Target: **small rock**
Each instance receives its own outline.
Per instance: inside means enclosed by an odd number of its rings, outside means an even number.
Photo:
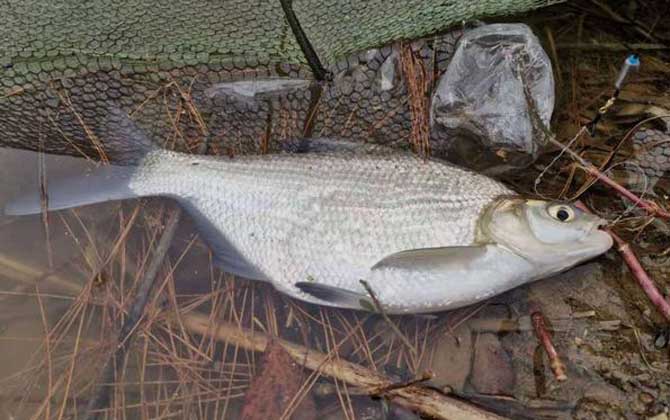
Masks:
[[[511,359],[509,355],[502,346],[497,335],[490,333],[486,333],[478,336],[475,346],[475,352],[470,383],[479,393],[488,394],[512,394],[515,384],[515,374],[512,367]]]
[[[426,357],[422,359],[419,371],[431,370],[434,375],[430,382],[431,385],[440,388],[450,388],[457,391],[461,391],[470,372],[472,353],[472,333],[469,327],[464,324],[450,332],[445,331],[431,346]]]
[[[668,344],[668,343],[670,336],[670,330],[666,329],[664,330],[659,332],[656,336],[654,341],[654,345],[656,349],[661,349],[665,348]]]
[[[402,407],[396,405],[392,405],[390,409],[390,417],[394,420],[419,420],[422,418],[415,413],[409,410]]]
[[[641,392],[639,395],[639,399],[643,404],[648,405],[654,402],[654,397],[650,394],[646,392]]]
[[[663,412],[652,417],[648,417],[648,419],[646,420],[669,420],[668,415],[667,413]]]

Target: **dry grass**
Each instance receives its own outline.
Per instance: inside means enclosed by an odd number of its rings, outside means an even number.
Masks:
[[[177,235],[157,277],[156,285],[130,347],[110,385],[110,406],[99,411],[103,418],[125,419],[192,418],[234,418],[241,408],[243,397],[258,369],[258,355],[250,347],[214,334],[215,325],[223,323],[265,336],[278,337],[325,355],[327,361],[349,361],[374,372],[403,371],[408,379],[423,377],[422,363],[431,358],[431,344],[438,335],[449,334],[484,306],[468,308],[430,319],[418,317],[392,318],[402,335],[387,331],[386,324],[372,315],[311,306],[283,297],[265,285],[226,276],[214,266],[205,246],[196,239]],[[113,224],[103,230],[83,220],[75,210],[43,220],[45,231],[66,230],[79,250],[69,263],[76,271],[50,266],[35,268],[31,262],[0,255],[0,274],[8,280],[0,293],[2,300],[34,299],[34,309],[39,315],[40,336],[23,337],[0,336],[5,341],[19,340],[36,345],[31,359],[11,376],[0,379],[1,401],[21,418],[82,418],[97,389],[101,368],[118,347],[117,337],[161,235],[165,212],[145,209],[141,203],[121,206]],[[602,23],[615,18],[597,2],[569,6],[565,18],[538,14],[535,24],[541,28],[556,66],[559,95],[555,125],[560,139],[571,139],[609,94],[621,58],[619,38],[645,43],[659,22],[646,15],[642,27],[625,34]],[[190,87],[172,81],[150,99],[163,102],[167,119],[175,130],[167,144],[195,151],[209,132],[190,98]],[[432,81],[420,62],[406,44],[400,50],[412,119],[411,142],[416,153],[427,157],[430,152],[427,92]],[[571,161],[552,153],[544,157],[537,169],[511,179],[523,191],[530,191],[540,170],[547,171],[539,190],[546,197],[559,198],[586,193],[592,182],[572,172]],[[622,107],[651,100],[670,109],[660,92],[667,87],[670,71],[666,56],[646,60],[641,73],[634,75],[619,99]],[[335,391],[319,403],[340,412],[345,419],[356,418],[356,391],[344,379],[324,379],[321,369],[306,371],[300,391],[292,397],[281,417],[289,418],[302,400],[312,396],[316,385],[329,380]],[[613,151],[625,155],[628,146],[621,147],[611,139],[620,139],[631,124],[607,117],[595,137],[585,136],[570,146],[598,164]],[[637,235],[654,226],[634,215],[616,221]],[[191,138],[179,130],[181,118],[188,118],[200,128],[199,137]],[[295,115],[282,114],[277,129],[287,133],[295,131]],[[593,203],[611,200],[607,192],[588,190]],[[623,207],[607,203],[602,212],[618,216]],[[194,328],[191,320],[206,318],[209,331]],[[604,46],[595,54],[584,53],[594,39]],[[270,149],[267,138],[260,141],[263,153]],[[622,109],[616,108],[610,115],[615,118]],[[653,39],[663,49],[664,39]],[[207,275],[190,276],[196,270]]]
[[[179,294],[173,273],[195,248],[187,245],[182,254],[167,261],[156,292],[135,335],[136,339],[112,385],[111,406],[103,412],[109,418],[152,418],[197,413],[196,418],[226,418],[240,408],[241,398],[256,370],[256,355],[237,343],[230,343],[212,333],[192,328],[194,316],[208,321],[202,325],[225,323],[272,336],[299,335],[305,346],[321,351],[334,361],[345,357],[373,369],[389,364],[410,368],[419,360],[393,336],[379,332],[372,336],[365,335],[368,328],[363,328],[368,316],[325,309],[315,310],[296,302],[287,302],[268,287],[223,276],[210,265],[211,291],[197,295]],[[35,280],[33,269],[12,259],[10,267],[28,277],[23,281],[35,289],[29,295],[36,296],[43,319],[45,335],[27,368],[3,380],[3,388],[14,390],[3,398],[17,400],[14,412],[32,412],[33,418],[58,418],[75,415],[81,416],[94,387],[91,380],[116,347],[115,337],[133,297],[134,288],[120,278],[118,283],[110,279],[100,286],[95,283],[96,272],[91,271],[87,283],[76,283],[63,278],[51,276],[40,282]],[[158,232],[156,227],[146,232],[146,250],[129,253],[125,244],[113,243],[111,249],[118,249],[119,258],[112,259],[108,267],[120,270],[121,263],[142,267]],[[70,308],[63,314],[48,313],[49,301],[59,296],[52,293],[43,294],[41,284],[60,289],[71,302]],[[428,330],[424,322],[404,325],[421,352],[425,352]],[[286,415],[308,394],[322,374],[317,369],[307,376],[300,392],[288,407]],[[353,407],[346,382],[336,381],[337,399],[344,412],[353,416]],[[129,283],[139,284],[142,274],[141,268]],[[78,288],[77,295],[67,295]],[[280,310],[286,304],[287,311]]]
[[[411,127],[410,142],[415,153],[425,158],[430,155],[430,123],[429,119],[430,113],[430,89],[432,72],[427,71],[422,60],[415,56],[410,43],[401,43],[399,48],[400,54],[400,61],[405,82],[406,82],[411,119]]]
[[[164,210],[147,211],[141,204],[119,207],[115,222],[103,231],[81,218],[76,210],[49,216],[44,222],[45,232],[66,231],[76,245],[79,253],[67,265],[79,267],[79,277],[46,267],[40,270],[10,256],[0,256],[0,271],[11,275],[13,285],[1,294],[8,299],[35,298],[44,336],[15,339],[41,342],[25,367],[2,379],[3,401],[8,402],[12,412],[35,419],[83,417],[90,402],[100,392],[109,392],[110,406],[98,410],[99,418],[230,418],[239,412],[243,395],[256,371],[257,355],[248,348],[206,331],[195,330],[186,320],[205,317],[212,329],[219,322],[276,337],[290,337],[305,347],[325,354],[328,360],[340,362],[346,359],[376,371],[389,364],[407,370],[409,376],[417,376],[421,358],[426,352],[431,321],[400,320],[399,326],[411,341],[411,347],[383,328],[371,328],[369,315],[308,306],[278,295],[270,287],[225,276],[206,257],[208,278],[199,293],[183,293],[189,278],[175,278],[175,272],[194,269],[192,259],[203,261],[205,246],[195,238],[185,241],[175,237],[172,247],[177,256],[166,258],[141,321],[128,339],[131,346],[114,369],[115,375],[110,383],[98,383],[103,367],[121,345],[117,337],[146,275],[167,216]],[[192,149],[207,137],[205,123],[190,99],[189,89],[172,82],[156,93],[152,100],[162,101],[175,133],[168,144]],[[303,385],[287,406],[283,417],[288,418],[323,376],[317,368],[305,376]],[[349,418],[355,418],[355,411],[347,382],[335,378],[336,391],[331,400]],[[179,130],[180,118],[189,118],[200,127],[200,139],[188,139]],[[53,309],[52,301],[69,300],[69,305],[63,313]]]

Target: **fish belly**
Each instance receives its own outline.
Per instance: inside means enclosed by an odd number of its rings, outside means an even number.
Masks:
[[[470,260],[444,266],[438,271],[432,271],[418,266],[411,269],[391,268],[373,271],[368,282],[388,313],[410,313],[433,312],[458,308],[482,301],[536,279],[537,268],[525,259],[497,245],[487,245],[483,254]]]

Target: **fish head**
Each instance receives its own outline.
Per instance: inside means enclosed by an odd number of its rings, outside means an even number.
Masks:
[[[480,239],[497,244],[522,257],[537,266],[540,273],[545,274],[561,271],[605,252],[612,246],[613,240],[609,234],[599,229],[607,222],[598,216],[584,212],[573,205],[565,203],[514,198],[502,198],[487,210],[479,225]]]

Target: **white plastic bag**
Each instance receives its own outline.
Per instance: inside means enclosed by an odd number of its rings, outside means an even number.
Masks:
[[[537,39],[528,26],[521,24],[493,24],[478,27],[468,31],[464,34],[446,71],[442,76],[432,99],[431,112],[431,130],[441,140],[449,158],[484,171],[495,165],[518,167],[531,163],[537,156],[546,139],[542,132],[549,125],[554,106],[554,83],[551,62]],[[490,155],[493,159],[483,160],[483,155]]]

